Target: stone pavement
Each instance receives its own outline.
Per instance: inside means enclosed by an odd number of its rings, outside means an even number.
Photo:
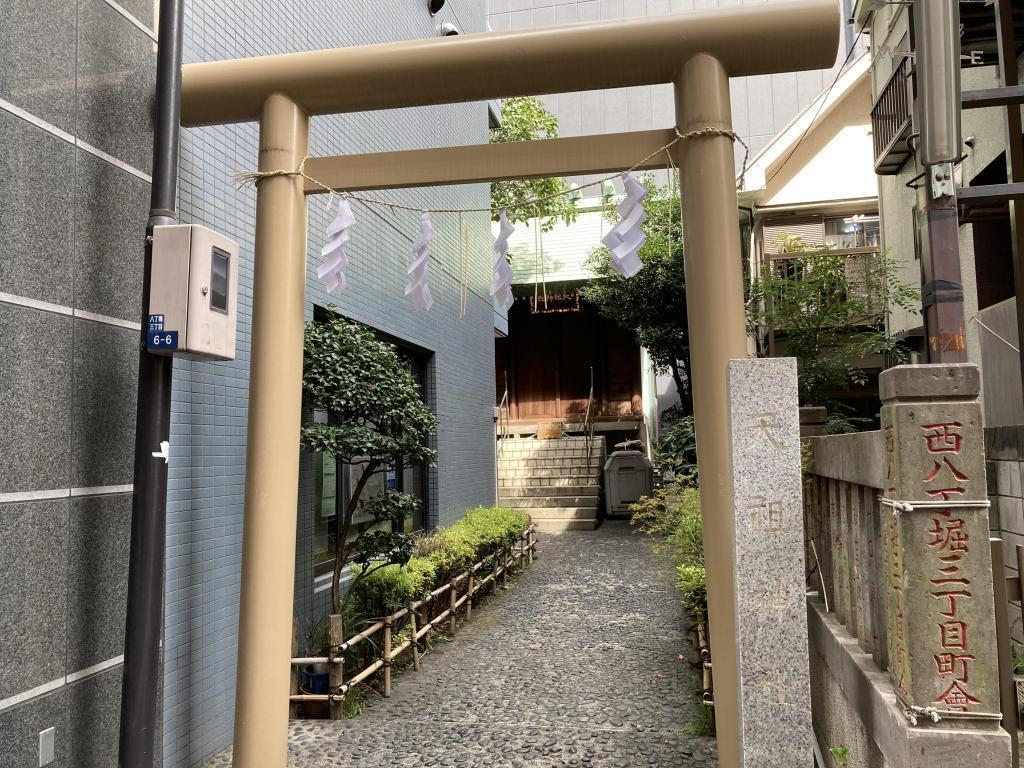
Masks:
[[[685,618],[678,596],[640,537],[630,532],[626,523],[612,522],[595,531],[541,535],[538,546],[539,558],[496,596],[487,598],[468,626],[462,626],[452,642],[435,645],[424,657],[421,671],[396,676],[392,697],[374,699],[363,714],[349,721],[291,721],[290,766],[346,768],[392,766],[575,768],[711,768],[717,764],[714,740],[684,734],[685,726],[703,716],[695,694],[699,684],[696,670],[675,660],[684,647]],[[209,768],[231,765],[228,752],[208,764]]]

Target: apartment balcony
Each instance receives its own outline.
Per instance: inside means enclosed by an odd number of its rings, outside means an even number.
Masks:
[[[877,175],[896,175],[913,153],[908,141],[912,131],[912,64],[910,58],[904,58],[896,66],[872,107],[871,114],[875,159],[873,164]]]

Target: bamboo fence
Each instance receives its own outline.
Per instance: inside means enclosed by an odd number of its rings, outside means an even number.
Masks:
[[[428,634],[447,621],[449,634],[455,634],[459,609],[464,609],[465,622],[471,620],[474,600],[484,588],[497,589],[499,577],[503,586],[507,581],[508,573],[515,564],[525,559],[527,564],[532,564],[536,548],[535,525],[530,525],[513,543],[494,552],[448,583],[436,588],[426,596],[377,621],[357,634],[341,642],[340,636],[340,617],[331,616],[330,656],[324,657],[292,657],[291,692],[289,696],[292,717],[297,716],[296,705],[303,702],[328,702],[331,719],[340,719],[343,701],[349,691],[383,669],[383,696],[390,697],[392,687],[392,668],[395,661],[407,652],[411,651],[414,670],[419,671],[422,647]],[[343,655],[377,634],[382,634],[382,655],[345,681]],[[329,664],[329,691],[326,695],[300,692],[299,667],[314,664]],[[408,636],[397,645],[393,645],[395,626],[407,619]],[[442,598],[447,594],[447,607],[431,616],[443,603]],[[465,584],[465,589],[459,597],[460,585]]]

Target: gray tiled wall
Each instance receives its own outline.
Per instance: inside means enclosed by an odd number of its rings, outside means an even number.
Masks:
[[[985,434],[987,464],[986,468],[990,503],[990,525],[993,535],[1003,539],[1006,576],[1013,577],[1018,575],[1016,547],[1024,544],[1024,493],[1022,479],[1024,475],[1024,426],[986,427]],[[1024,646],[1024,624],[1022,620],[1020,603],[1010,603],[1009,608],[1010,627],[1013,642]]]
[[[179,206],[183,220],[216,228],[242,243],[243,262],[240,277],[238,359],[229,363],[175,362],[165,639],[164,763],[168,768],[195,765],[229,743],[232,730],[247,410],[255,193],[234,187],[231,173],[255,167],[258,128],[251,124],[186,131],[183,138]],[[430,314],[415,314],[404,294],[411,243],[418,230],[417,214],[356,206],[348,290],[329,297],[315,274],[330,215],[321,196],[310,200],[306,319],[317,305],[336,304],[340,312],[430,353],[426,396],[439,417],[439,465],[428,477],[431,521],[450,522],[471,506],[494,502],[492,305],[488,294],[490,237],[486,214],[467,215],[470,294],[466,317],[459,318],[460,224],[454,215],[436,215],[430,283],[436,302]],[[186,61],[199,61],[434,36],[441,22],[451,20],[465,31],[481,31],[485,27],[484,3],[467,0],[449,0],[441,14],[431,20],[425,2],[360,0],[341,4],[330,0],[252,1],[195,0],[186,6]],[[486,142],[487,107],[480,103],[314,119],[311,128],[311,154],[323,155]],[[327,591],[314,593],[312,558],[313,463],[305,456],[302,465],[296,571],[296,609],[308,618],[326,610]],[[378,194],[391,200],[431,207],[477,207],[488,204],[486,185]]]
[[[142,239],[148,205],[151,144],[150,113],[155,67],[154,39],[139,25],[152,27],[152,2],[123,3],[143,15],[133,20],[104,0],[8,0],[0,5],[0,296],[0,767],[38,765],[38,732],[56,727],[57,767],[112,766],[116,761],[130,513]]]
[[[545,96],[541,98],[559,120],[560,135],[569,136],[667,128],[675,125],[673,88],[668,84]],[[733,124],[736,131],[749,145],[751,159],[834,79],[835,69],[732,79],[731,86]],[[668,13],[711,10],[743,5],[764,5],[778,0],[488,0],[488,22],[493,30],[539,27],[577,22],[660,15]],[[599,177],[572,179],[577,183],[589,183]],[[738,165],[742,159],[742,149],[737,147],[736,158]]]

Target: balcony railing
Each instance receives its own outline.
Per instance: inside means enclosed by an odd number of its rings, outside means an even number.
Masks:
[[[872,108],[871,114],[875,159],[874,164],[876,175],[894,175],[898,173],[912,153],[907,141],[912,131],[912,63],[908,56],[898,63],[879,95]]]

